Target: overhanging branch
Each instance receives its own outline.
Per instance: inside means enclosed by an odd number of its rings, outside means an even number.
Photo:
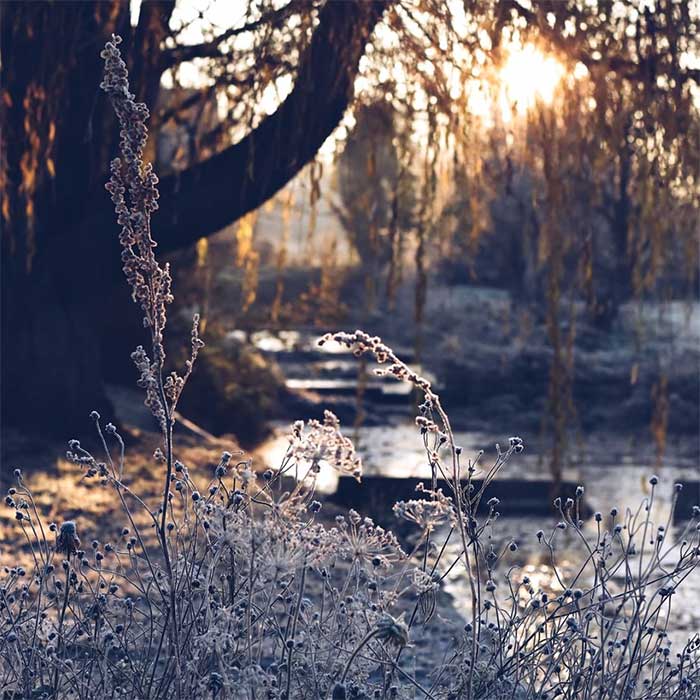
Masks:
[[[164,70],[175,65],[198,58],[225,58],[227,54],[222,51],[221,45],[230,39],[243,33],[256,31],[262,27],[274,28],[280,26],[292,15],[303,11],[307,11],[313,8],[313,2],[309,0],[291,0],[288,4],[277,10],[266,13],[258,19],[237,27],[229,29],[211,40],[196,44],[178,46],[165,52],[163,62]]]
[[[242,140],[218,154],[177,174],[163,179],[160,184],[160,209],[153,219],[162,252],[173,251],[191,244],[200,238],[215,233],[268,200],[312,160],[324,142],[340,122],[352,98],[355,78],[368,39],[390,2],[382,0],[327,2],[320,11],[319,22],[301,62],[293,90],[278,109]],[[96,231],[115,231],[114,216],[106,193],[92,216],[86,217],[85,232],[91,236]]]

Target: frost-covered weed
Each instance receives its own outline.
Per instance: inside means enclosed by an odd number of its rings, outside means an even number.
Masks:
[[[499,516],[497,499],[488,499],[488,486],[505,462],[524,449],[516,436],[486,469],[482,454],[466,461],[455,442],[447,415],[429,383],[405,365],[380,339],[358,331],[325,336],[378,360],[380,372],[411,383],[424,395],[417,424],[434,478],[413,499],[396,503],[393,513],[416,530],[404,548],[393,534],[352,510],[328,523],[314,491],[319,472],[326,468],[360,479],[362,464],[334,415],[293,426],[286,456],[278,469],[255,475],[249,461],[225,452],[206,483],[195,483],[189,467],[176,459],[172,440],[175,406],[202,345],[194,322],[191,357],[182,376],[164,376],[163,332],[171,294],[168,270],[157,265],[149,220],[157,204],[156,176],[142,162],[147,109],[133,101],[115,39],[105,47],[105,89],[112,99],[122,128],[121,157],[113,163],[110,187],[121,227],[125,273],[151,332],[152,347],[134,352],[141,385],[164,438],[153,460],[163,475],[163,499],[151,504],[132,487],[124,457],[124,443],[114,426],[91,414],[105,453],[97,457],[72,440],[67,455],[83,473],[114,493],[124,515],[117,538],[101,543],[71,521],[47,525],[19,469],[5,500],[24,539],[32,566],[7,565],[0,578],[0,690],[3,698],[239,698],[243,699],[382,698],[521,700],[526,698],[691,699],[700,697],[699,638],[672,650],[666,632],[674,591],[698,567],[700,508],[680,535],[672,531],[672,514],[663,524],[652,524],[658,478],[651,478],[651,493],[635,512],[595,514],[595,537],[587,536],[580,516],[583,488],[568,502],[554,501],[561,521],[550,532],[533,534],[548,557],[556,590],[541,590],[511,562],[517,543],[495,549],[491,535]],[[469,620],[451,628],[441,614],[440,592],[446,575],[460,568],[468,583],[471,600]],[[578,571],[566,580],[556,565],[557,539],[565,529],[579,539],[586,554]],[[414,643],[427,632],[431,650],[417,652]],[[436,488],[438,476],[449,484],[446,494]],[[476,509],[486,499],[487,515]],[[480,470],[480,486],[471,480]]]

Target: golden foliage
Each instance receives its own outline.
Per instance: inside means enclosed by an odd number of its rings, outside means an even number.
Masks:
[[[241,293],[241,309],[244,314],[255,301],[257,294],[258,281],[259,253],[254,250],[254,234],[257,217],[257,212],[250,212],[239,220],[236,232],[236,254],[235,265],[243,270],[243,279]]]
[[[254,302],[257,296],[259,263],[259,255],[257,251],[250,251],[244,263],[244,276],[242,290],[242,313],[247,312]]]
[[[30,271],[36,250],[35,228],[36,224],[36,193],[43,187],[43,178],[45,174],[52,179],[56,177],[56,167],[52,156],[56,135],[56,124],[49,114],[49,102],[44,88],[33,81],[27,86],[22,102],[24,117],[22,124],[24,139],[24,148],[19,160],[20,179],[17,190],[23,206],[26,223],[26,268]],[[7,173],[6,152],[5,144],[3,144],[3,161],[0,170],[0,183],[2,187],[2,215],[6,224],[10,222],[12,210]],[[5,91],[3,95],[3,106],[8,109],[12,104],[11,96]]]
[[[207,237],[202,237],[197,241],[196,246],[196,255],[197,259],[196,264],[198,268],[202,268],[207,264],[209,246]]]
[[[247,259],[253,250],[253,238],[255,225],[257,218],[257,212],[250,212],[239,220],[236,230],[236,257],[235,264],[239,267],[245,267]]]
[[[270,317],[272,323],[276,323],[279,321],[282,305],[284,290],[284,282],[283,271],[287,261],[288,245],[290,234],[290,225],[292,212],[293,196],[291,190],[287,190],[282,200],[282,232],[276,260],[277,275],[275,289],[275,295],[271,306]]]

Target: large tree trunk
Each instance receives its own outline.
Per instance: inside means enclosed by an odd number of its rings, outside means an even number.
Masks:
[[[7,2],[2,4],[3,128],[2,143],[2,402],[0,406],[2,422],[65,438],[87,426],[86,418],[92,408],[111,414],[103,383],[105,372],[101,347],[110,346],[113,315],[133,317],[133,343],[139,342],[138,310],[110,304],[121,278],[116,222],[104,187],[108,162],[116,150],[116,124],[99,89],[101,74],[100,48],[112,32],[122,34],[132,73],[132,90],[153,105],[163,69],[161,42],[174,2],[143,3],[138,26],[132,35],[127,2],[105,2]],[[306,54],[302,57],[294,90],[278,110],[239,143],[211,159],[161,183],[161,209],[154,218],[155,237],[164,251],[174,250],[221,229],[272,196],[308,162],[337,125],[349,103],[359,62],[370,34],[387,5],[383,2],[329,2],[320,10],[319,23]]]
[[[76,245],[75,233],[89,204],[86,195],[93,181],[104,174],[104,150],[112,146],[113,127],[106,127],[106,113],[96,98],[101,68],[95,58],[108,32],[129,30],[128,16],[119,3],[9,3],[2,6],[3,123],[2,344],[2,421],[52,434],[66,434],[70,427],[79,430],[90,409],[108,407],[102,386],[98,334],[100,289],[92,258],[97,245]]]
[[[82,255],[66,263],[65,275],[56,270],[56,260],[41,254],[34,260],[32,280],[22,279],[3,268],[3,276],[7,289],[3,296],[2,410],[4,422],[28,428],[35,428],[46,434],[70,436],[70,431],[81,431],[91,409],[109,412],[109,405],[103,389],[99,329],[104,311],[99,308],[98,296],[89,275],[86,280],[80,271],[88,262]],[[76,298],[75,289],[80,288],[84,296]]]

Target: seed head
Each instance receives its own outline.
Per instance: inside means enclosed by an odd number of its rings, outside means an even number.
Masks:
[[[408,628],[403,619],[403,614],[398,619],[386,613],[380,617],[377,626],[377,637],[381,640],[387,643],[392,644],[400,648],[408,644],[409,633]]]
[[[80,545],[80,540],[78,537],[75,521],[65,521],[60,528],[56,543],[56,551],[59,553],[63,553],[69,556],[77,551]]]

